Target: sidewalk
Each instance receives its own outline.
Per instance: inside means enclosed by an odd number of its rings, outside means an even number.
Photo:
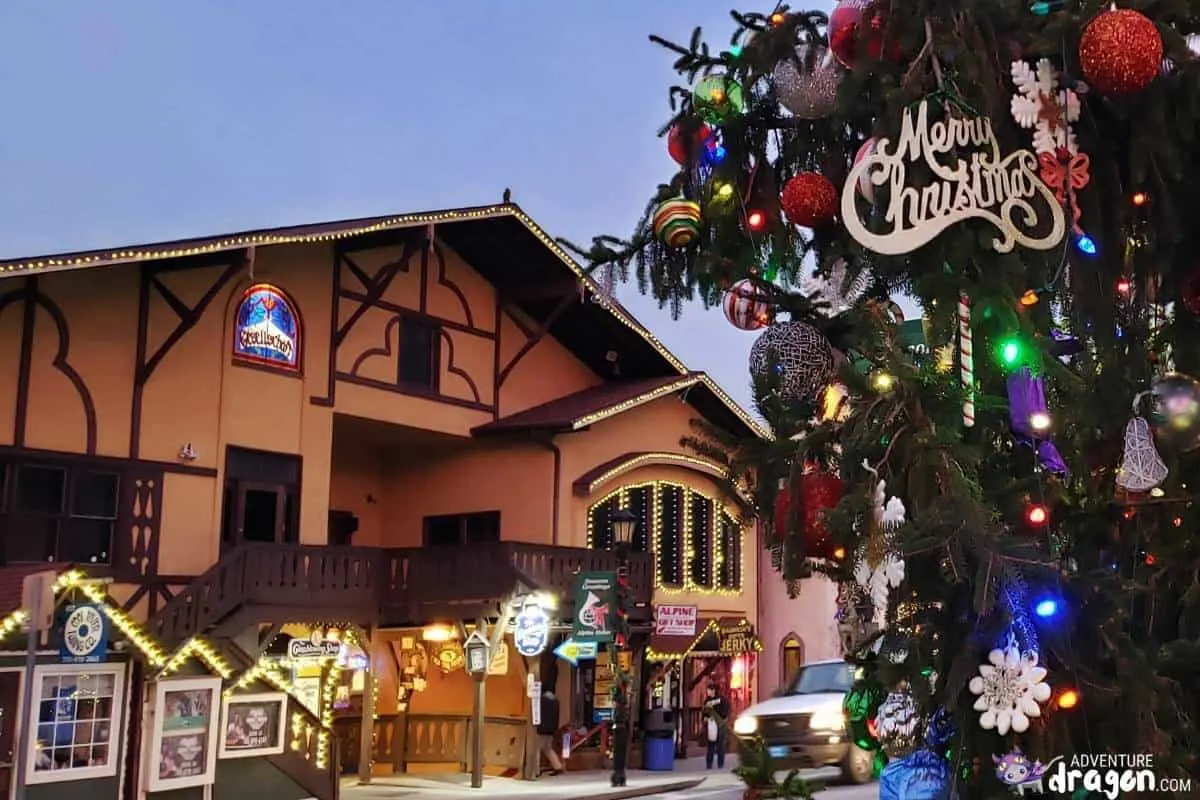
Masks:
[[[356,778],[343,779],[341,795],[344,800],[391,800],[395,798],[429,798],[433,800],[476,800],[483,797],[516,797],[546,800],[618,800],[694,788],[702,783],[707,787],[722,788],[739,786],[740,782],[730,771],[737,766],[737,758],[732,756],[726,761],[725,770],[705,770],[703,757],[677,761],[673,772],[628,771],[628,786],[621,788],[610,787],[610,771],[596,770],[566,773],[556,776],[545,776],[536,781],[522,781],[509,778],[485,777],[482,789],[470,789],[470,776],[466,774],[418,776],[400,775],[373,778],[370,785],[360,786]]]

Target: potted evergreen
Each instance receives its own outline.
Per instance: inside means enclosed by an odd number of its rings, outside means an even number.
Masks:
[[[745,785],[743,800],[811,800],[814,791],[823,787],[811,783],[800,778],[797,770],[792,770],[781,780],[777,777],[778,771],[774,760],[770,755],[762,738],[757,736],[749,740],[739,740],[739,766],[732,771]]]

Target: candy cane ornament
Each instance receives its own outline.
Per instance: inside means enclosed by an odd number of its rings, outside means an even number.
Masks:
[[[974,384],[973,343],[971,328],[970,298],[963,292],[958,303],[959,339],[960,380],[964,393],[962,417],[964,427],[974,427],[975,421]]]

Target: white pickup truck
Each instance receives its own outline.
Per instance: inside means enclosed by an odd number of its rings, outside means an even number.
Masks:
[[[873,773],[873,754],[856,746],[847,732],[843,708],[844,698],[854,681],[854,667],[843,661],[826,661],[805,664],[782,694],[748,708],[734,721],[734,734],[746,739],[761,736],[771,757],[780,770],[800,769],[837,766],[846,782],[860,784],[871,781]]]

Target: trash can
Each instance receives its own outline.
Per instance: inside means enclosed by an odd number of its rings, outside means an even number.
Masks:
[[[644,734],[643,757],[643,769],[650,771],[673,771],[675,761],[675,725],[673,710],[659,708],[651,711],[646,715],[643,725]]]

